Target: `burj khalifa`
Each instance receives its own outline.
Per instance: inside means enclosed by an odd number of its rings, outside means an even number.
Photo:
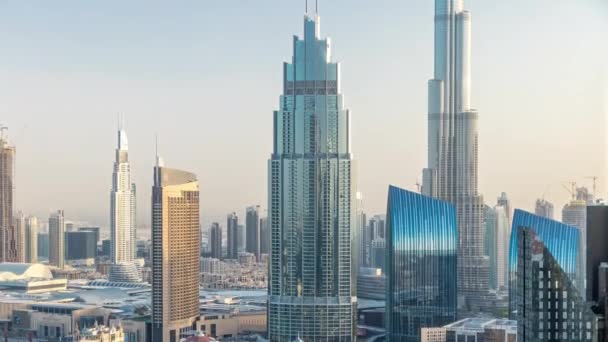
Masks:
[[[471,108],[470,94],[471,88],[471,13],[464,9],[464,0],[435,0],[434,57],[434,78],[428,82],[428,167],[423,170],[423,194],[451,202],[456,208],[459,239],[457,281],[459,300],[459,306],[471,309],[478,307],[481,298],[488,288],[488,258],[484,256],[483,199],[478,192],[478,112]]]

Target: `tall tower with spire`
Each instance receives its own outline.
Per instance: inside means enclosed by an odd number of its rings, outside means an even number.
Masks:
[[[12,253],[14,244],[13,214],[14,180],[14,166],[16,150],[14,146],[9,145],[6,133],[7,128],[4,126],[0,126],[0,262],[17,262],[14,253]]]
[[[428,84],[428,167],[423,170],[423,194],[452,202],[456,206],[459,238],[457,282],[460,301],[470,307],[476,306],[475,302],[488,288],[488,261],[484,254],[483,199],[478,192],[478,112],[471,108],[470,94],[471,90],[471,13],[464,9],[464,0],[435,0],[434,65],[434,77]]]
[[[354,293],[351,231],[354,227],[354,166],[350,143],[350,112],[344,108],[344,100],[340,88],[340,64],[332,61],[330,40],[320,38],[320,17],[316,13],[304,15],[304,38],[294,37],[292,62],[283,64],[283,93],[280,97],[280,109],[274,112],[273,150],[269,163],[269,222],[271,233],[268,320],[269,341],[351,341],[355,341],[356,298]]]
[[[118,131],[118,145],[115,154],[115,159],[112,180],[111,203],[111,244],[112,248],[111,253],[112,262],[116,264],[126,262],[130,262],[136,257],[136,187],[131,181],[131,171],[128,156],[128,143],[127,136],[122,123],[120,123]]]

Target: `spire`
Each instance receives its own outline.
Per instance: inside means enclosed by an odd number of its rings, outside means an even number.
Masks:
[[[162,158],[159,154],[158,149],[158,134],[156,134],[155,137],[155,153],[156,167],[162,167],[164,166],[164,162]]]
[[[125,151],[129,150],[128,149],[128,141],[126,132],[124,129],[124,116],[122,116],[119,112],[118,114],[118,150]]]

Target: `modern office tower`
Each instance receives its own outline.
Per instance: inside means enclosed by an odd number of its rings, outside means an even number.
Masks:
[[[37,243],[38,247],[37,252],[39,258],[43,258],[48,259],[49,257],[49,241],[49,233],[39,232],[37,238]]]
[[[270,342],[291,341],[297,338],[306,341],[355,341],[356,307],[355,282],[352,276],[352,256],[351,235],[354,228],[354,169],[350,145],[350,112],[344,108],[343,96],[340,90],[340,64],[332,61],[329,40],[320,38],[320,16],[306,14],[304,20],[304,38],[293,37],[293,61],[283,64],[284,80],[283,93],[280,98],[280,109],[274,112],[273,150],[269,165],[269,219],[272,237],[269,274],[268,334]]]
[[[14,188],[15,158],[16,150],[14,146],[10,146],[6,134],[6,127],[2,126],[0,129],[0,262],[7,262],[16,261],[11,259],[8,248],[11,244],[10,238],[13,222],[13,204]]]
[[[246,240],[246,236],[245,227],[242,223],[237,225],[238,243],[237,250],[237,254],[245,252],[246,245],[245,244]]]
[[[552,220],[554,219],[554,208],[553,204],[548,201],[544,199],[538,199],[536,200],[535,209],[535,214]]]
[[[178,342],[183,334],[193,329],[199,316],[199,288],[200,254],[199,187],[195,174],[184,171],[165,167],[158,156],[154,172],[154,185],[152,189],[152,263],[153,267],[152,286],[152,342]]]
[[[112,251],[112,245],[111,240],[107,239],[103,239],[105,240],[102,240],[102,250],[101,248],[102,253],[100,253],[104,256],[111,257]]]
[[[518,228],[522,227],[531,229],[543,242],[551,254],[557,261],[562,269],[573,282],[580,278],[579,262],[580,249],[579,242],[580,232],[571,226],[520,210],[516,209],[514,214],[509,251],[509,313],[513,320],[516,316],[515,312],[518,308],[517,303],[517,287],[519,274],[518,267]]]
[[[97,256],[96,234],[92,231],[72,231],[68,232],[65,232],[66,253],[65,260],[89,260],[93,262]]]
[[[420,328],[431,327],[440,327],[456,320],[457,292],[457,262],[458,232],[455,208],[450,203],[391,186],[389,189],[387,211],[387,284],[386,307],[387,337],[388,341],[420,341]]]
[[[370,219],[369,224],[370,243],[374,240],[380,238],[384,239],[385,237],[385,216],[383,215],[375,215]]]
[[[586,223],[587,205],[593,204],[593,195],[589,193],[587,189],[583,187],[575,189],[572,200],[563,207],[562,214],[562,223],[576,227],[581,231],[581,236],[579,249],[582,251],[586,251],[587,234]],[[577,285],[581,291],[581,296],[585,297],[586,295],[584,287],[584,281],[586,266],[586,258],[581,257],[579,261],[579,268],[584,271],[579,275],[582,277]]]
[[[9,233],[9,237],[8,241],[9,243],[8,250],[9,259],[13,262],[21,263],[25,262],[26,258],[25,254],[26,234],[26,217],[22,212],[18,212],[13,218],[14,223]]]
[[[246,209],[246,251],[255,255],[258,262],[260,259],[260,233],[259,218],[259,214],[260,206],[253,206]]]
[[[96,245],[99,244],[100,240],[100,227],[80,227],[79,226],[78,231],[82,231],[91,232],[95,233],[95,243]]]
[[[219,223],[215,222],[211,225],[209,237],[210,240],[211,258],[222,259],[222,229]]]
[[[423,194],[435,197],[453,203],[456,209],[459,233],[458,264],[458,291],[464,305],[463,309],[475,310],[488,289],[488,260],[484,253],[483,198],[478,192],[478,112],[471,107],[470,99],[471,81],[471,13],[464,9],[464,0],[435,0],[434,77],[428,84],[428,167],[423,170]]]
[[[510,230],[509,219],[507,213],[507,206],[502,205],[498,205],[493,208],[485,206],[485,226],[486,230],[485,239],[485,253],[488,257],[489,265],[489,286],[493,289],[498,289],[502,287],[506,288],[508,285],[508,247],[510,236]]]
[[[506,192],[502,192],[500,196],[497,199],[497,204],[495,205],[499,206],[504,207],[508,222],[510,228],[511,220],[511,204]]]
[[[238,216],[234,212],[227,215],[227,254],[226,259],[238,259],[239,239],[240,236],[238,226]]]
[[[356,223],[355,232],[356,234],[354,247],[357,249],[353,252],[356,256],[356,262],[355,266],[358,268],[370,266],[366,263],[367,259],[367,247],[368,243],[367,232],[367,222],[366,215],[364,209],[363,196],[361,192],[356,192],[355,197],[355,225]]]
[[[261,218],[260,219],[260,236],[261,234],[260,243],[260,253],[263,254],[268,254],[270,250],[270,232],[268,223],[268,219],[267,217],[263,217]]]
[[[586,222],[587,233],[586,236],[587,242],[584,256],[586,259],[586,300],[601,304],[602,296],[602,288],[600,285],[600,279],[605,280],[600,275],[600,267],[603,263],[608,262],[608,205],[591,205],[587,207]]]
[[[386,243],[384,238],[378,237],[372,241],[371,252],[371,267],[374,268],[380,269],[383,271],[385,270],[386,248]]]
[[[38,263],[38,234],[39,228],[38,221],[37,217],[33,216],[28,216],[25,220],[25,263]]]
[[[110,265],[109,270],[108,276],[108,280],[113,282],[136,283],[142,282],[142,275],[141,270],[138,266],[136,262],[132,261],[128,261]]]
[[[563,257],[555,254],[550,250],[549,244],[555,244],[555,240],[546,241],[538,234],[536,229],[522,225],[517,225],[517,268],[516,293],[518,332],[518,341],[597,341],[598,327],[598,318],[591,310],[575,284],[577,278],[571,278],[571,272],[565,270],[563,266],[569,268],[576,265],[576,261],[581,233],[576,227],[562,225],[558,229],[565,239],[560,241],[557,253],[564,253],[571,263],[566,266],[560,262]]]
[[[60,268],[60,269],[64,267],[65,257],[65,247],[64,243],[65,237],[65,231],[64,210],[59,210],[49,216],[49,264],[56,267]]]
[[[115,159],[113,167],[111,197],[110,215],[112,251],[111,252],[111,259],[113,263],[119,263],[131,261],[136,257],[136,187],[131,181],[131,170],[128,155],[128,142],[126,132],[121,126],[118,131],[118,146],[115,152]]]

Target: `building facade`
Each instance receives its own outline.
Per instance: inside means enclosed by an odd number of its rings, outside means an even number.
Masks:
[[[10,258],[13,262],[17,262],[21,263],[26,262],[26,216],[21,212],[17,212],[13,219],[14,223],[10,232],[9,243],[9,247],[8,247]]]
[[[66,254],[66,260],[78,260],[91,259],[95,260],[97,256],[97,251],[96,236],[95,232],[87,231],[73,231],[69,232],[65,232]]]
[[[554,218],[554,207],[552,203],[548,201],[543,198],[544,199],[537,199],[535,205],[535,214],[539,216],[547,218],[553,220]]]
[[[599,319],[591,310],[575,284],[577,278],[571,278],[571,274],[562,268],[559,261],[551,252],[536,230],[531,228],[520,225],[517,229],[517,272],[516,291],[518,334],[518,341],[598,341],[597,337],[600,328]],[[571,238],[563,242],[568,248],[563,252],[576,256],[579,245],[580,231],[573,227],[564,225],[560,228],[564,235]]]
[[[268,332],[270,342],[291,341],[297,338],[307,341],[354,341],[356,311],[355,282],[352,276],[352,233],[354,216],[353,205],[354,200],[353,161],[350,146],[350,112],[344,108],[343,96],[340,90],[340,65],[331,60],[330,39],[322,39],[320,33],[320,17],[316,14],[306,14],[304,20],[304,38],[294,37],[292,62],[283,64],[283,93],[280,98],[280,109],[274,112],[273,150],[269,163],[269,209],[268,216],[271,232],[271,246],[269,276]]]
[[[211,256],[212,258],[221,259],[223,258],[222,251],[222,229],[219,223],[215,222],[211,224],[210,233],[210,242]]]
[[[25,263],[38,263],[38,236],[39,226],[37,217],[33,216],[27,216],[25,222]]]
[[[55,266],[60,269],[64,267],[65,263],[65,227],[64,210],[59,210],[49,216],[49,265]]]
[[[608,205],[591,205],[587,207],[586,222],[587,240],[585,253],[586,263],[586,283],[586,300],[600,303],[605,296],[605,286],[601,286],[601,282],[605,282],[606,278],[601,276],[600,270],[600,266],[604,263],[608,262],[608,249],[606,245],[608,241]]]
[[[2,126],[0,129],[0,262],[14,262],[15,260],[11,258],[10,245],[11,247],[11,233],[13,225],[13,213],[14,209],[13,205],[14,189],[15,158],[16,150],[14,146],[9,145],[8,140],[5,134],[6,127]]]
[[[509,218],[507,214],[507,207],[502,205],[497,205],[493,208],[485,207],[485,225],[486,229],[485,240],[485,252],[488,257],[489,265],[489,286],[493,289],[506,288],[508,285],[508,248],[510,236],[510,231]]]
[[[262,254],[269,254],[270,248],[270,231],[267,217],[264,217],[260,218],[260,252]]]
[[[153,267],[152,286],[152,342],[178,342],[184,334],[194,329],[199,316],[200,235],[199,206],[199,186],[195,175],[185,171],[164,167],[159,157],[154,171],[154,185],[152,191],[152,263]]]
[[[136,187],[131,181],[131,171],[128,153],[128,142],[126,133],[122,127],[118,131],[118,146],[115,152],[115,159],[113,168],[110,212],[111,234],[111,259],[113,263],[131,262],[136,256]]]
[[[411,342],[420,341],[421,328],[430,327],[440,327],[456,320],[457,294],[457,261],[458,233],[455,209],[450,203],[390,186],[389,190],[387,210],[387,264],[386,327],[388,341]]]
[[[509,299],[510,303],[509,308],[510,317],[515,319],[517,308],[517,287],[519,274],[518,269],[518,229],[522,227],[531,229],[542,240],[544,245],[559,264],[563,272],[569,275],[569,279],[576,281],[580,279],[579,260],[580,254],[579,245],[580,232],[574,227],[517,209],[515,209],[509,251]]]
[[[256,256],[256,260],[260,261],[260,250],[261,246],[260,235],[260,221],[259,217],[260,205],[256,206],[253,206],[246,208],[246,252],[254,254]]]
[[[238,216],[234,212],[227,215],[227,252],[226,259],[238,259],[238,253],[240,241],[240,233],[238,227],[239,226],[238,221]]]
[[[423,170],[423,194],[451,202],[456,209],[459,230],[458,283],[459,296],[462,296],[463,309],[476,311],[488,290],[488,259],[484,252],[483,199],[478,192],[478,112],[471,107],[470,95],[471,91],[471,13],[464,9],[464,0],[435,0],[434,77],[428,84],[428,167]]]

